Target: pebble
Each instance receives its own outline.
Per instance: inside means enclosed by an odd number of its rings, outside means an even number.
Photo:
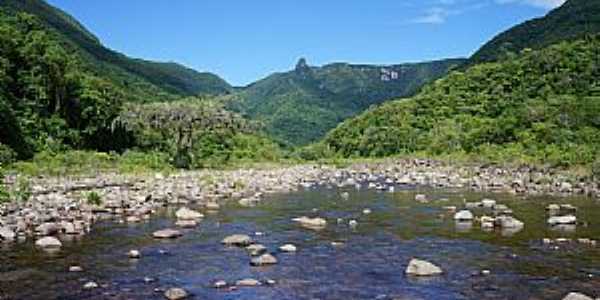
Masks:
[[[179,300],[184,299],[188,297],[188,293],[184,289],[178,288],[169,288],[164,294],[165,298],[169,300]]]
[[[95,289],[99,287],[100,286],[96,283],[92,281],[88,282],[82,287],[85,289]]]
[[[291,244],[286,244],[279,247],[279,250],[283,252],[295,252],[297,251],[297,247],[295,245]]]
[[[129,258],[133,259],[137,259],[141,258],[141,254],[140,251],[136,250],[130,250],[128,254]]]

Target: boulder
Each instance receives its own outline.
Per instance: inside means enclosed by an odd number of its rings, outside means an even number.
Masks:
[[[169,288],[164,294],[165,298],[169,300],[179,300],[184,299],[188,297],[188,293],[183,289],[179,288]]]
[[[258,266],[273,265],[278,263],[277,259],[272,255],[268,253],[266,253],[256,257],[252,258],[250,264],[253,266]]]
[[[568,216],[556,216],[550,217],[547,221],[548,224],[552,226],[563,225],[572,225],[577,223],[577,219],[576,216],[570,215],[566,215]]]
[[[16,236],[15,232],[14,232],[10,229],[7,227],[0,227],[0,241],[11,242],[15,240]]]
[[[137,259],[141,258],[141,254],[140,251],[136,250],[130,250],[128,254],[129,258],[136,259]]]
[[[38,247],[45,249],[59,249],[62,247],[62,243],[57,238],[53,237],[45,237],[36,241],[35,244]]]
[[[481,202],[482,206],[485,208],[491,209],[492,208],[496,205],[496,201],[495,200],[487,199],[483,199]]]
[[[475,218],[474,217],[473,213],[468,210],[461,210],[455,214],[454,219],[455,220],[460,222],[471,221]]]
[[[405,272],[409,275],[420,276],[429,276],[438,275],[443,273],[442,269],[432,263],[422,260],[416,259],[412,259],[409,264]]]
[[[563,300],[594,300],[593,298],[581,293],[576,292],[572,292],[563,298]]]
[[[222,244],[232,246],[239,246],[244,247],[248,246],[253,243],[253,242],[250,236],[243,234],[237,234],[229,236],[222,240]]]
[[[203,218],[204,216],[203,214],[185,207],[181,207],[175,214],[178,220],[195,220]]]
[[[500,216],[495,219],[495,224],[500,227],[504,229],[519,229],[524,227],[524,223],[521,221],[513,217],[509,216]]]
[[[43,236],[56,235],[59,231],[59,227],[54,223],[43,223],[35,228],[35,231],[38,235]]]
[[[155,238],[164,239],[172,239],[180,237],[183,235],[180,231],[172,229],[164,229],[162,230],[156,231],[153,233],[153,237]]]

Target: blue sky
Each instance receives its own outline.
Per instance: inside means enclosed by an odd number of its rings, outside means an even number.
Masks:
[[[293,67],[299,57],[306,57],[310,65],[320,65],[333,62],[388,64],[467,56],[496,34],[525,20],[544,15],[552,8],[562,4],[565,0],[253,0],[48,0],[54,5],[73,15],[102,40],[105,45],[130,56],[161,61],[175,61],[198,70],[216,73],[234,85],[245,85],[274,72],[287,70]]]

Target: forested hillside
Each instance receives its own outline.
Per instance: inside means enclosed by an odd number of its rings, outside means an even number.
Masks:
[[[200,73],[175,63],[160,63],[130,58],[124,55],[104,47],[97,38],[72,17],[42,0],[1,0],[0,7],[6,14],[13,14],[23,12],[33,15],[45,26],[46,30],[51,31],[69,52],[74,50],[82,59],[82,66],[86,71],[110,80],[114,84],[129,91],[127,96],[132,101],[144,101],[144,102],[173,99],[180,95],[217,94],[229,93],[232,87],[213,73]]]
[[[470,58],[467,64],[472,65],[483,62],[487,62],[505,58],[510,53],[518,53],[525,48],[539,49],[558,42],[580,38],[587,34],[591,34],[600,33],[600,1],[592,0],[568,0],[565,4],[549,13],[543,17],[531,20],[516,26],[502,33],[483,46]]]
[[[301,58],[294,71],[274,74],[243,89],[237,96],[230,107],[256,120],[263,122],[268,133],[284,143],[295,145],[305,144],[321,138],[324,134],[346,118],[356,115],[370,106],[394,98],[412,95],[426,83],[445,75],[449,69],[463,61],[459,59],[453,59],[423,63],[386,66],[364,65],[355,65],[339,63],[318,67],[309,66],[305,60]]]
[[[323,142],[325,147],[342,156],[383,156],[421,152],[432,154],[470,154],[476,157],[501,161],[530,160],[558,165],[586,164],[592,162],[600,153],[600,38],[596,36],[572,42],[565,42],[537,51],[525,50],[519,55],[500,62],[481,64],[470,68],[464,72],[453,72],[446,77],[428,86],[419,94],[413,98],[386,103],[342,124],[330,133]]]

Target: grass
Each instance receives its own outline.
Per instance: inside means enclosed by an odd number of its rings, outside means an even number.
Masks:
[[[102,204],[102,199],[100,195],[96,192],[94,191],[90,191],[86,196],[86,201],[88,205],[93,205],[98,206]]]

